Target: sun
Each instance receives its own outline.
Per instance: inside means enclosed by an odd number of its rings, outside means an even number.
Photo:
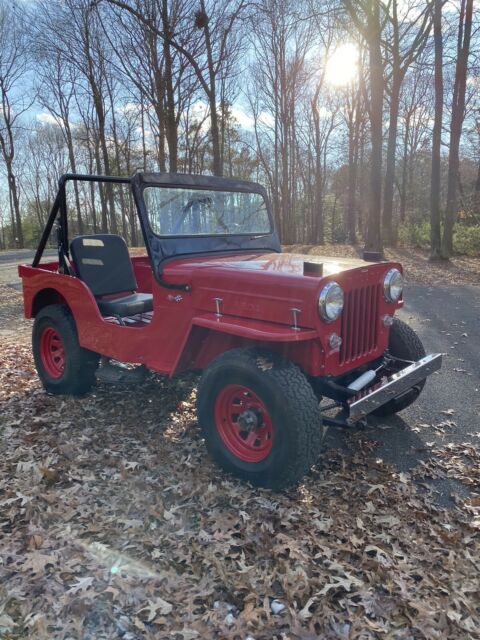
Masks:
[[[358,75],[358,49],[354,43],[346,43],[337,47],[333,54],[329,57],[326,63],[326,81],[331,85],[339,87],[345,86],[354,81]]]

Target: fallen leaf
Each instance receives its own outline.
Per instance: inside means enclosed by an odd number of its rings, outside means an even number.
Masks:
[[[147,613],[147,621],[150,622],[158,615],[164,616],[170,614],[173,608],[173,605],[158,596],[155,600],[148,600],[147,604],[137,611],[138,614],[145,612]]]

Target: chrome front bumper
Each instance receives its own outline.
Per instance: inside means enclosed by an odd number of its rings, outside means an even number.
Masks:
[[[356,400],[356,395],[349,405],[349,420],[355,422],[391,400],[400,396],[430,375],[441,368],[442,360],[442,354],[430,354],[410,365],[389,377],[386,383],[379,387],[372,390]]]

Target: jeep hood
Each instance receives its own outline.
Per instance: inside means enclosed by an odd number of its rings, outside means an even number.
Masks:
[[[215,313],[217,303],[222,314],[292,325],[292,308],[301,310],[299,325],[308,328],[318,326],[318,294],[326,278],[335,277],[341,285],[348,288],[372,281],[380,282],[384,272],[390,266],[385,263],[368,263],[360,259],[338,258],[282,253],[242,253],[223,256],[206,256],[178,258],[164,265],[163,276],[168,283],[181,283],[190,285],[192,292],[192,304],[198,311]],[[323,264],[323,273],[304,274],[305,262]]]
[[[294,276],[303,276],[305,263],[323,264],[323,272],[321,277],[331,276],[344,271],[359,268],[365,268],[372,264],[358,258],[339,258],[287,253],[275,253],[253,254],[246,253],[220,257],[204,256],[193,258],[180,259],[165,266],[164,271],[165,275],[180,268],[181,272],[200,269],[217,269],[233,271],[245,270]]]

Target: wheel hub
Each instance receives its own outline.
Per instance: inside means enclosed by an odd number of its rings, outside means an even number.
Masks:
[[[40,355],[44,368],[49,376],[56,379],[61,377],[64,373],[66,357],[62,338],[57,329],[52,326],[47,326],[40,335]]]
[[[251,389],[243,385],[231,384],[223,388],[219,393],[216,399],[214,409],[215,422],[218,434],[226,447],[233,455],[244,462],[257,463],[267,458],[272,449],[274,436],[273,422],[267,407],[261,398]]]
[[[238,422],[241,428],[248,432],[253,432],[258,427],[260,422],[258,414],[254,410],[248,409],[241,413],[238,417]]]

